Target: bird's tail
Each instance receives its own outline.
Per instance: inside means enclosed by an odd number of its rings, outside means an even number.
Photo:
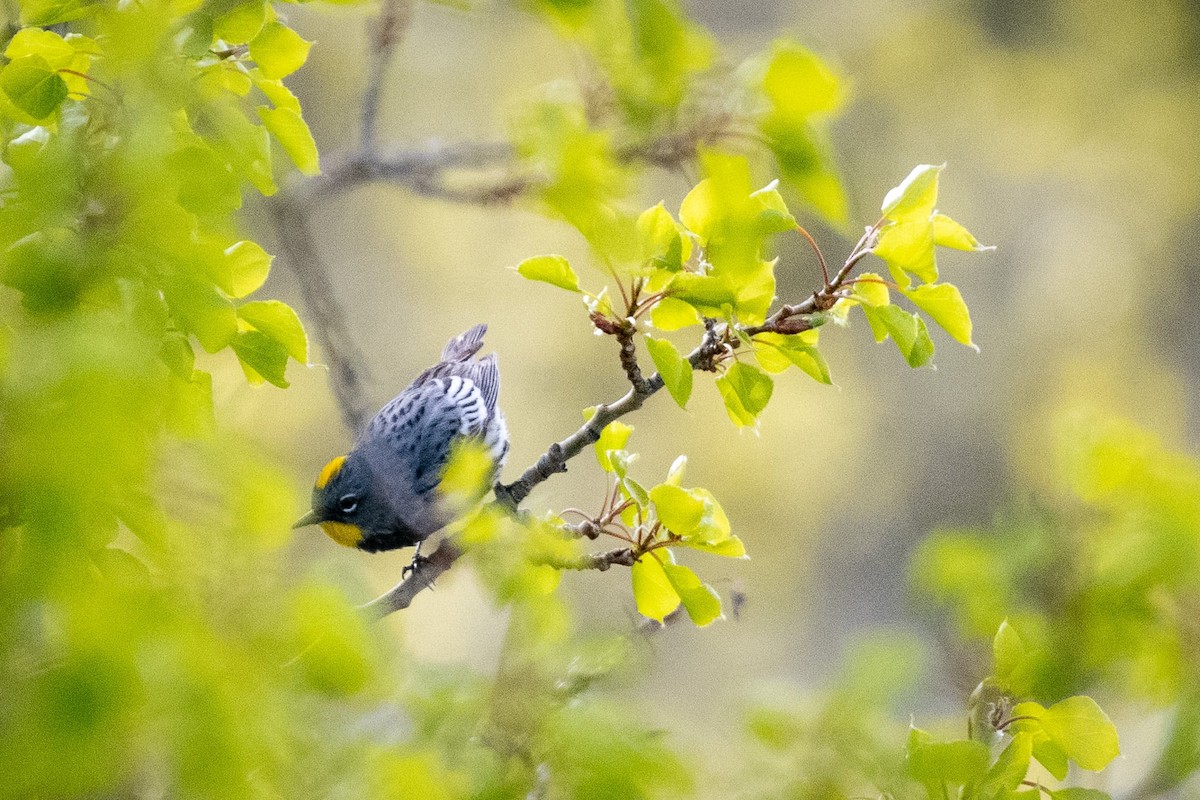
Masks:
[[[479,324],[449,341],[444,350],[441,357],[441,362],[460,362],[468,360],[480,350],[483,344],[483,338],[487,330],[487,324]]]

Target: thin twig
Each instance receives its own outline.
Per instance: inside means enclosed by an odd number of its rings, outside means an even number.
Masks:
[[[384,80],[396,49],[411,21],[414,3],[410,0],[384,0],[378,15],[369,22],[368,29],[371,41],[370,63],[360,116],[360,147],[363,153],[372,153],[375,147],[376,124]]]
[[[416,595],[424,589],[431,588],[436,579],[446,572],[461,555],[461,551],[450,538],[444,540],[431,555],[418,561],[406,578],[386,593],[359,608],[369,619],[377,620],[408,607]]]
[[[329,366],[333,388],[346,426],[355,433],[363,429],[369,417],[369,405],[365,394],[366,358],[356,346],[346,324],[347,316],[336,299],[334,286],[320,257],[306,208],[291,201],[285,196],[279,196],[269,205],[286,261],[297,276],[301,293],[308,312],[309,329],[314,331],[320,342],[324,360]]]

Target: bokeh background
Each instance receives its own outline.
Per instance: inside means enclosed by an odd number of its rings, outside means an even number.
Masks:
[[[969,690],[937,654],[938,618],[913,601],[907,563],[919,540],[938,527],[989,526],[1047,482],[1049,423],[1064,409],[1081,403],[1131,418],[1182,450],[1197,451],[1199,274],[1193,261],[1200,231],[1200,9],[1189,2],[1001,1],[687,3],[689,14],[714,32],[731,64],[787,33],[834,63],[852,84],[852,103],[834,126],[833,141],[856,223],[874,222],[882,195],[916,164],[947,162],[939,204],[997,252],[942,255],[942,274],[961,288],[972,310],[978,354],[935,332],[937,369],[908,370],[889,343],[876,346],[862,323],[822,335],[836,387],[819,386],[795,371],[782,375],[758,436],[730,425],[712,382],[700,379],[687,412],[656,396],[632,421],[640,475],[661,475],[678,453],[688,452],[690,482],[714,489],[751,553],[750,561],[705,564],[723,594],[737,587],[747,598],[740,616],[702,630],[676,625],[652,637],[657,667],[625,690],[676,736],[715,750],[756,695],[803,692],[834,679],[849,642],[882,629],[906,631],[930,643],[918,707],[958,713]],[[435,358],[447,338],[482,320],[503,368],[502,402],[512,431],[510,481],[549,444],[579,427],[581,409],[624,392],[613,342],[593,335],[581,305],[548,287],[523,281],[510,268],[532,254],[561,253],[597,285],[584,242],[573,229],[518,206],[479,209],[422,198],[389,187],[368,187],[322,205],[315,227],[356,343],[369,357],[371,399],[381,406]],[[533,87],[570,74],[576,57],[562,40],[512,8],[481,4],[470,11],[421,4],[390,73],[381,109],[380,140],[406,143],[498,138]],[[227,421],[291,467],[299,498],[327,458],[346,451],[354,436],[342,426],[324,368],[294,371],[292,391],[247,387],[235,365],[217,366],[216,388]],[[315,44],[308,65],[291,80],[324,155],[353,143],[366,62],[365,8],[312,6],[289,9],[289,22]],[[494,671],[506,622],[468,569],[457,569],[382,626],[423,662]],[[298,532],[286,553],[297,571],[318,570],[365,600],[396,582],[409,554],[366,555],[338,548],[312,529]],[[567,574],[565,585],[585,625],[618,628],[634,614],[626,573]],[[587,453],[532,495],[531,508],[592,507],[604,491],[602,473]],[[797,237],[780,242],[780,296],[801,299],[817,286],[817,264]],[[690,184],[663,172],[641,187],[636,204],[677,206]],[[273,252],[281,250],[261,205],[247,211],[249,232]],[[841,260],[853,241],[806,218],[831,260]],[[268,289],[305,312],[289,271],[276,268]],[[1126,762],[1153,750],[1152,724],[1144,736],[1125,736]]]

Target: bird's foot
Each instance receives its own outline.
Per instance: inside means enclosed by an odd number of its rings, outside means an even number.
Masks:
[[[414,553],[411,563],[402,569],[402,580],[407,578],[411,575],[416,573],[432,560],[418,553]]]

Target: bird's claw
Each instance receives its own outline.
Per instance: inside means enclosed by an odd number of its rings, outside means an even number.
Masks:
[[[430,558],[418,554],[414,554],[411,563],[402,569],[402,580],[417,572],[430,562]]]

